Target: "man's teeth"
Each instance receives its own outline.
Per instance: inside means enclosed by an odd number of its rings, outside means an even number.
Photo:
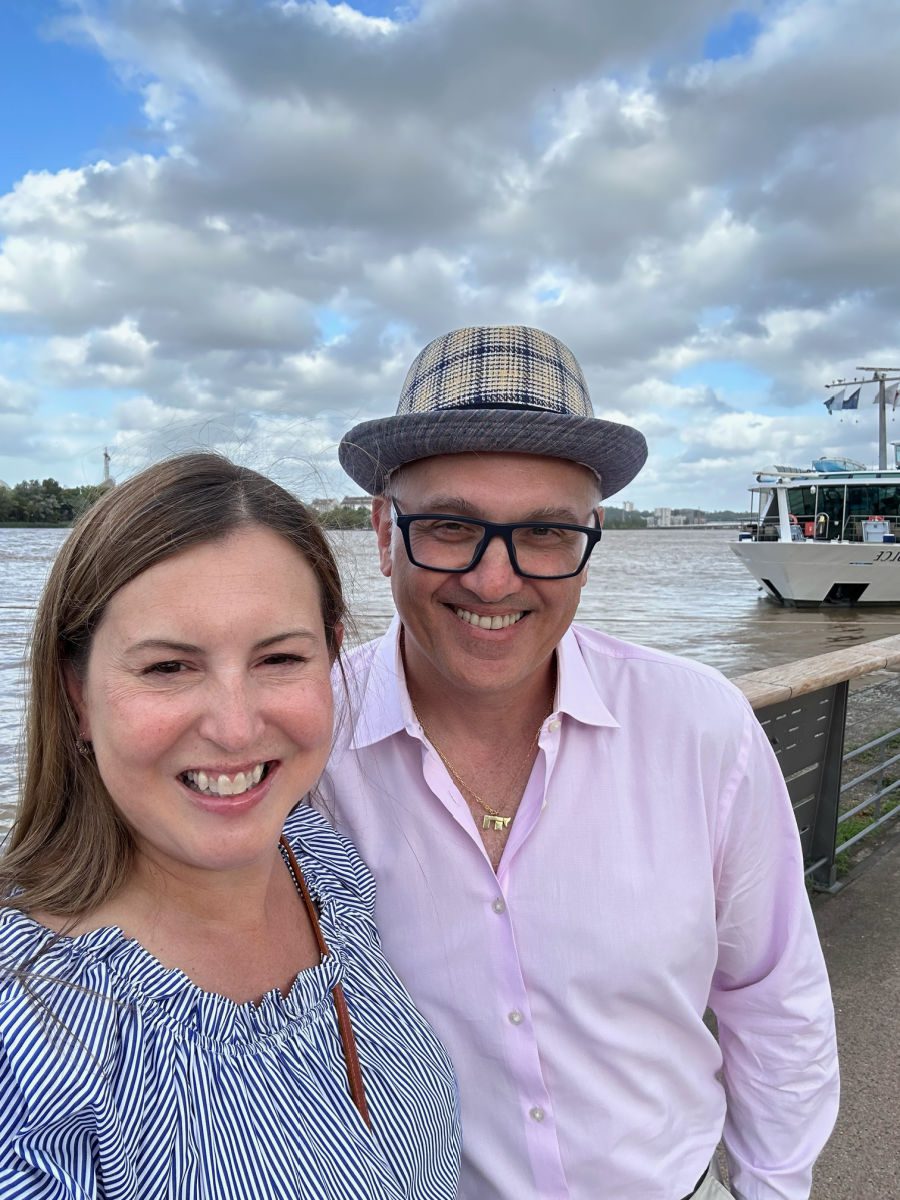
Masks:
[[[454,611],[458,617],[472,625],[484,629],[498,629],[505,628],[516,623],[524,616],[524,612],[518,612],[497,616],[484,616],[457,607]]]
[[[183,778],[197,790],[207,794],[222,796],[233,796],[240,795],[259,783],[266,769],[266,763],[259,763],[247,772],[239,772],[232,776],[224,774],[212,775],[202,770],[183,772]]]

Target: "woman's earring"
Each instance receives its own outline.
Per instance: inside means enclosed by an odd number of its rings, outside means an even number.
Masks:
[[[90,758],[93,753],[93,747],[92,743],[79,734],[75,743],[76,749],[80,755],[86,758]]]

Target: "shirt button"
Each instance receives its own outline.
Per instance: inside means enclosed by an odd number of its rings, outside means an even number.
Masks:
[[[561,727],[561,723],[559,719],[554,718],[548,725],[548,730],[552,732],[557,731]]]
[[[522,1013],[518,1010],[513,1010],[508,1013],[508,1019],[510,1023],[517,1026],[523,1023],[524,1018]]]
[[[534,1106],[529,1111],[529,1115],[535,1122],[542,1122],[545,1117],[545,1112],[540,1106]]]
[[[491,907],[496,914],[503,914],[506,910],[506,905],[504,901],[501,897],[497,897],[492,903]]]

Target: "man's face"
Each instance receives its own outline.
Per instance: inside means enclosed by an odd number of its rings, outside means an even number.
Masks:
[[[556,645],[573,620],[587,571],[569,579],[549,580],[523,578],[514,572],[503,541],[493,538],[476,568],[463,574],[432,572],[409,563],[401,534],[391,520],[390,501],[378,497],[373,509],[382,572],[390,578],[395,602],[405,630],[406,669],[421,688],[436,685],[462,693],[504,695],[545,678]],[[505,523],[536,520],[591,525],[599,497],[596,477],[586,468],[567,461],[531,455],[466,453],[421,460],[401,469],[391,491],[403,513],[437,512]],[[512,617],[500,628],[486,629],[472,623],[475,617]]]

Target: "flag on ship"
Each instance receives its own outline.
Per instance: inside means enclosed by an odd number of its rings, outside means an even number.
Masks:
[[[845,410],[850,409],[857,409],[860,393],[860,388],[857,388],[847,399],[842,402],[841,408]]]
[[[844,399],[846,392],[845,388],[829,397],[823,402],[831,415],[835,409],[839,410],[842,408]]]

